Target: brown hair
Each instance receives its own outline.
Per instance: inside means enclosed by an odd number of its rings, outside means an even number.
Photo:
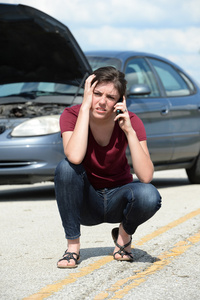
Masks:
[[[98,83],[107,82],[111,82],[115,85],[114,86],[118,91],[120,95],[120,98],[124,95],[126,94],[126,87],[127,81],[126,81],[124,73],[121,72],[115,68],[111,66],[105,66],[107,67],[102,67],[95,70],[93,73],[96,77],[93,79],[91,84],[93,84],[96,80]]]

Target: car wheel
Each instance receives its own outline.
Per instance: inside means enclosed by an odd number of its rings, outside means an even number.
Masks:
[[[191,183],[194,184],[199,184],[200,182],[200,155],[199,155],[196,160],[192,167],[188,169],[186,169],[186,172]]]

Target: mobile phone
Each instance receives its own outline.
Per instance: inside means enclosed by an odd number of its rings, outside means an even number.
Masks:
[[[123,113],[120,109],[117,109],[116,112],[117,115]],[[119,102],[123,102],[123,97],[122,97],[117,101]]]

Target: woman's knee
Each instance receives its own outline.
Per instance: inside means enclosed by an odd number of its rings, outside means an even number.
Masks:
[[[69,163],[68,160],[64,159],[61,161],[60,161],[55,170],[55,176],[56,178],[60,177],[58,178],[63,178],[68,171],[69,167]]]
[[[156,210],[158,210],[161,206],[161,197],[158,191],[152,184],[138,183],[138,184],[137,188],[135,188],[133,193],[134,195],[134,201],[137,201],[143,205],[149,208],[153,208]]]
[[[144,190],[145,196],[144,194],[144,198],[146,201],[146,205],[148,205],[150,210],[150,208],[156,211],[161,207],[161,197],[157,189],[151,184],[146,184],[146,189]]]
[[[56,168],[55,173],[55,181],[65,182],[70,182],[74,180],[77,180],[78,177],[85,172],[85,171],[82,165],[76,165],[69,162],[67,158],[66,158],[59,162],[59,163]]]
[[[62,159],[64,160],[60,161],[56,168],[55,173],[55,181],[62,181],[66,182],[66,180],[71,178],[72,177],[73,177],[74,170],[71,166],[68,160],[66,159]]]

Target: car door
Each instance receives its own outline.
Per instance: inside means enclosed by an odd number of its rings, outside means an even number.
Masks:
[[[200,147],[200,100],[197,95],[195,91],[195,87],[189,78],[181,71],[177,69],[171,65],[169,63],[154,59],[150,59],[150,61],[153,65],[157,72],[165,90],[166,96],[171,103],[170,107],[171,113],[171,123],[173,132],[173,153],[171,161],[179,163],[191,160],[198,155]]]
[[[163,95],[161,90],[159,88],[154,75],[144,57],[139,57],[129,59],[125,66],[124,71],[127,81],[127,102],[128,110],[133,112],[141,118],[144,124],[146,130],[148,147],[150,152],[151,158],[155,166],[158,166],[166,163],[171,160],[172,154],[173,145],[172,141],[173,137],[172,136],[171,119],[170,104],[167,98]],[[141,85],[141,84],[149,86],[151,93],[148,95],[130,94],[130,89],[135,85]]]

